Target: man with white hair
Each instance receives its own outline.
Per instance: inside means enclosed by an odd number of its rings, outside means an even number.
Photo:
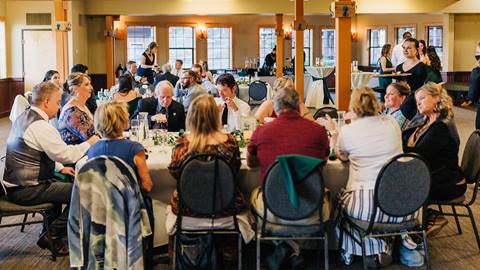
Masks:
[[[156,76],[154,83],[154,87],[155,86],[161,81],[167,80],[168,81],[173,85],[177,85],[176,84],[179,79],[179,77],[171,73],[172,69],[171,65],[167,63],[163,65],[162,66],[162,74]]]
[[[174,100],[173,99],[173,85],[168,81],[165,80],[158,83],[155,88],[155,96],[153,97],[145,98],[139,101],[135,115],[141,112],[148,112],[149,128],[157,128],[168,129],[168,131],[176,132],[181,129],[185,129],[185,113],[184,106],[180,103]]]

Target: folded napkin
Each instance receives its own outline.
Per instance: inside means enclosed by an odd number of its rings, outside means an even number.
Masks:
[[[320,159],[302,155],[283,155],[281,156],[277,156],[282,172],[283,176],[284,184],[287,191],[288,197],[293,208],[298,208],[298,200],[296,191],[294,181],[299,182],[306,178],[310,173],[326,162],[325,160]]]

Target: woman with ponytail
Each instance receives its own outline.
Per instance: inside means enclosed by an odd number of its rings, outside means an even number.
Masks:
[[[430,82],[417,90],[415,94],[416,101],[419,114],[423,115],[424,119],[419,126],[410,128],[403,132],[403,148],[405,152],[414,152],[419,154],[425,159],[429,166],[431,171],[432,181],[430,193],[430,199],[447,201],[462,196],[466,190],[466,181],[458,164],[459,136],[453,119],[452,100],[445,90],[441,85]],[[442,217],[435,217],[433,211],[429,211],[427,233],[434,234],[438,232],[448,221]]]
[[[350,124],[345,125],[340,128],[330,119],[317,121],[321,124],[325,125],[331,136],[330,145],[334,146],[337,157],[344,161],[350,160],[349,177],[345,193],[342,197],[341,203],[347,215],[356,219],[368,221],[373,210],[373,202],[376,179],[385,162],[402,152],[401,132],[398,124],[393,117],[380,114],[380,105],[373,90],[367,87],[355,89],[352,94],[350,104],[350,114],[356,115]],[[392,240],[385,238],[366,238],[366,254],[373,263],[387,265],[391,260]],[[342,234],[342,260],[348,265],[353,261],[353,255],[362,256],[362,248],[347,232],[338,230]],[[391,217],[379,210],[375,222],[396,223],[415,218],[417,213],[404,217]],[[358,240],[357,230],[350,230],[350,234],[355,234]]]

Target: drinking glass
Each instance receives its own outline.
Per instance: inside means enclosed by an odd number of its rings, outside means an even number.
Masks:
[[[338,113],[337,124],[339,128],[345,124],[345,118],[344,120],[345,115],[345,111],[339,111],[338,110],[337,115]]]
[[[315,60],[315,66],[320,66],[320,57],[316,57]]]
[[[140,141],[139,135],[140,127],[140,121],[137,119],[132,119],[130,122],[130,139],[136,141]]]

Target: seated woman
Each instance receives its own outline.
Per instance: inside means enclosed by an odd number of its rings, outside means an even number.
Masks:
[[[113,96],[113,100],[119,102],[126,102],[128,106],[129,117],[132,117],[137,109],[138,103],[142,98],[141,94],[135,90],[133,90],[132,83],[132,77],[128,74],[124,74],[126,75],[121,75],[118,79],[119,87],[118,91]]]
[[[213,97],[209,95],[202,95],[194,99],[187,114],[186,125],[190,133],[184,137],[180,137],[177,144],[173,150],[171,162],[169,168],[171,175],[178,180],[180,179],[181,169],[182,163],[191,156],[201,153],[215,154],[221,156],[229,163],[232,168],[234,173],[237,174],[240,168],[241,164],[239,147],[234,136],[229,134],[225,134],[221,132],[221,125],[219,113],[217,106]],[[237,187],[235,206],[237,214],[243,208],[244,204],[244,199],[243,195]],[[170,201],[172,211],[176,216],[180,210],[178,208],[179,200],[178,194],[175,190]],[[203,217],[190,212],[187,208],[183,210],[184,216],[199,217]],[[231,216],[234,211],[228,211],[219,215],[219,217],[224,216]]]
[[[277,118],[277,115],[274,109],[274,104],[273,100],[265,100],[260,106],[255,114],[256,120],[260,123],[264,123],[266,118]],[[276,91],[277,89],[287,87],[287,86],[294,87],[294,84],[291,78],[283,77],[276,80],[273,87],[273,91],[272,96]],[[300,101],[299,110],[301,116],[305,118],[314,121],[313,116],[305,105],[303,101]]]
[[[95,134],[93,123],[93,115],[87,107],[85,102],[89,99],[93,89],[90,83],[91,81],[89,76],[83,73],[76,72],[69,75],[67,79],[67,83],[71,98],[69,100],[62,109],[58,122],[58,129],[63,140],[68,144],[80,144]]]
[[[466,181],[458,164],[459,140],[458,133],[453,118],[452,100],[440,84],[428,83],[416,91],[415,96],[418,110],[421,115],[425,116],[425,120],[419,126],[408,129],[403,132],[403,148],[405,152],[416,152],[424,158],[430,167],[432,179],[430,194],[430,199],[435,200],[450,200],[462,196],[466,190]],[[447,222],[445,218],[435,218],[435,216],[430,215],[427,233],[433,234],[439,231]]]
[[[214,81],[212,73],[209,71],[208,62],[204,60],[203,60],[199,63],[202,67],[202,73],[201,75],[202,79],[205,78],[209,80],[210,82],[214,83]]]
[[[369,220],[373,206],[373,198],[377,176],[384,165],[387,161],[402,152],[401,132],[398,123],[391,117],[380,114],[380,105],[376,98],[373,90],[367,87],[355,89],[352,94],[349,107],[355,116],[350,124],[342,126],[340,131],[330,117],[327,121],[317,120],[320,124],[324,124],[331,133],[331,143],[334,147],[336,154],[341,160],[350,160],[349,175],[346,192],[339,203],[343,205],[344,212],[351,217],[360,220]],[[391,250],[392,238],[367,238],[365,254],[375,263],[388,264],[391,259]],[[337,232],[342,234],[343,241],[341,245],[343,252],[342,257],[346,265],[352,263],[353,255],[362,256],[362,248],[349,234],[338,228]],[[418,213],[405,217],[392,217],[385,214],[379,209],[375,222],[397,223],[414,218]],[[349,230],[358,240],[359,235],[355,230]]]
[[[442,70],[441,61],[438,55],[434,46],[428,46],[426,50],[427,54],[426,59],[428,60],[426,64],[427,66],[427,73],[426,82],[429,82],[440,83],[444,80],[442,80],[441,71]]]
[[[100,105],[97,109],[94,118],[95,131],[101,135],[103,138],[90,148],[87,153],[89,159],[102,155],[113,156],[119,157],[132,167],[137,174],[139,181],[141,190],[145,193],[150,192],[153,186],[146,161],[146,156],[142,144],[126,139],[123,135],[123,131],[128,128],[129,122],[129,117],[126,104],[118,102],[111,102]]]
[[[400,109],[400,106],[409,95],[410,93],[410,87],[404,82],[398,82],[389,84],[386,89],[385,100],[385,105],[384,103],[385,108],[382,114],[392,116],[397,122],[402,130],[406,125],[408,121],[402,113]]]
[[[58,71],[54,70],[48,70],[45,75],[43,81],[43,82],[50,81],[57,85],[61,87],[62,85],[60,81],[60,75]]]

